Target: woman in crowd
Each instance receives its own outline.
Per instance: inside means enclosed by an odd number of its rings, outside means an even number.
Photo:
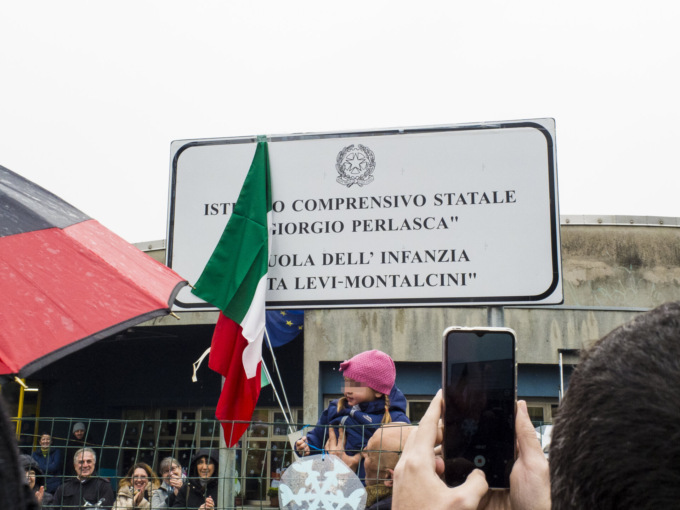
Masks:
[[[162,480],[160,487],[153,493],[152,506],[153,510],[170,507],[169,499],[171,494],[175,497],[184,483],[181,466],[178,460],[172,457],[166,457],[161,462],[159,466],[159,470]]]
[[[201,449],[196,452],[191,462],[190,475],[186,482],[181,488],[176,496],[170,494],[171,507],[176,508],[184,508],[194,510],[210,510],[214,508],[217,503],[218,475],[219,460],[217,450],[213,449]]]
[[[53,496],[45,490],[45,480],[42,471],[36,461],[31,457],[27,455],[20,455],[20,461],[23,466],[28,486],[34,495],[39,508],[47,506],[52,502]]]
[[[53,495],[61,483],[62,465],[61,450],[52,447],[52,439],[51,435],[47,433],[43,433],[40,438],[40,448],[34,451],[32,455],[33,460],[38,464],[45,477],[45,490]]]
[[[125,477],[121,481],[116,500],[113,506],[112,510],[138,509],[151,508],[150,500],[151,501],[153,492],[160,484],[156,475],[148,464],[142,462],[138,462],[132,466]]]

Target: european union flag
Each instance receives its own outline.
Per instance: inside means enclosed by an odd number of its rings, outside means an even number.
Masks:
[[[279,347],[286,344],[292,340],[303,331],[304,315],[304,310],[267,310],[266,315],[266,327],[272,347]]]

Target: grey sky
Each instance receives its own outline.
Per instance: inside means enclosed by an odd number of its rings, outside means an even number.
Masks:
[[[680,87],[680,4],[672,1],[471,2],[341,1],[182,2],[173,0],[104,2],[39,0],[34,2],[6,2],[0,11],[0,163],[51,190],[133,243],[164,238],[166,228],[170,142],[175,139],[399,127],[549,117],[556,119],[561,214],[623,214],[680,217],[680,169],[674,152],[680,138],[678,91]]]

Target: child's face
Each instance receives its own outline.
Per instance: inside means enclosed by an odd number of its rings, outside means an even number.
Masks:
[[[347,400],[349,406],[353,406],[364,402],[368,402],[376,400],[382,397],[383,395],[366,386],[361,383],[349,378],[345,378],[343,392]]]

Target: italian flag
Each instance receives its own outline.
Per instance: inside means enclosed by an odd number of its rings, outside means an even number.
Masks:
[[[263,338],[265,327],[265,298],[271,213],[272,207],[269,158],[267,142],[258,142],[252,163],[228,223],[214,251],[194,287],[193,293],[205,301],[214,305],[221,310],[213,335],[208,367],[224,376],[225,380],[217,406],[216,416],[222,423],[226,443],[230,447],[234,446],[248,428],[261,388],[260,376]]]

